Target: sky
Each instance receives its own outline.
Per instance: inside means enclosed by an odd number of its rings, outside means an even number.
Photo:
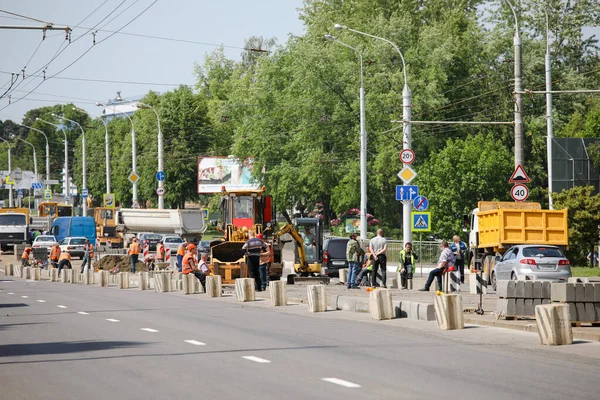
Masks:
[[[73,28],[70,45],[65,39],[65,31],[48,31],[45,41],[41,30],[26,30],[0,29],[1,56],[0,61],[0,95],[10,87],[11,73],[20,73],[20,77],[13,86],[10,102],[8,98],[0,98],[0,120],[10,119],[19,123],[28,110],[60,103],[72,102],[94,116],[100,115],[101,109],[94,104],[114,98],[119,90],[124,99],[141,97],[151,90],[162,92],[174,89],[179,84],[195,85],[194,62],[202,63],[206,55],[223,45],[226,57],[240,60],[245,39],[251,36],[276,37],[279,43],[285,43],[290,34],[301,35],[304,30],[298,15],[302,0],[141,0],[0,0],[0,9],[57,25],[68,25]],[[44,26],[43,22],[28,20],[0,12],[0,25]],[[71,78],[100,80],[120,82],[95,82]],[[195,43],[159,39],[155,37],[176,39]],[[122,34],[110,34],[121,29]],[[95,46],[93,34],[97,29]],[[21,71],[25,66],[25,80]],[[60,71],[75,61],[67,70]],[[45,81],[42,72],[46,66]],[[141,82],[146,84],[133,84],[127,82]]]

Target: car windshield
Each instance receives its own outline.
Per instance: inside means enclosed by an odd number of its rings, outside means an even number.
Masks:
[[[552,247],[544,247],[541,246],[537,247],[527,247],[523,249],[523,257],[557,257],[564,258],[564,255],[560,249]]]
[[[26,225],[26,216],[22,214],[1,214],[0,217],[0,225]]]
[[[76,238],[72,239],[70,244],[75,245],[82,245],[86,243],[86,239],[82,238]]]
[[[328,254],[331,259],[346,259],[346,249],[348,240],[331,240],[327,249],[328,250]]]
[[[55,240],[56,239],[52,236],[38,236],[35,240],[35,242],[54,242]]]
[[[165,243],[182,243],[182,239],[177,237],[169,237],[164,239]]]

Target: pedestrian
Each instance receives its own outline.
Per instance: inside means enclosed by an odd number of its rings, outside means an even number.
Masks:
[[[446,272],[447,268],[454,266],[454,255],[448,246],[448,242],[444,240],[441,244],[441,252],[440,257],[438,261],[438,266],[432,270],[429,274],[427,281],[424,288],[418,290],[421,291],[428,291],[432,283],[434,278],[437,278],[438,290],[442,290],[442,277]]]
[[[58,266],[59,274],[61,274],[62,269],[65,268],[72,269],[71,260],[71,256],[69,252],[65,251],[61,253]]]
[[[268,270],[268,264],[271,257],[271,249],[269,244],[265,242],[266,246],[266,251],[261,251],[260,256],[259,272],[260,276],[261,284],[261,288],[264,292],[266,289],[268,277],[267,268]],[[262,234],[258,234],[256,237],[262,240],[264,238]]]
[[[53,268],[58,268],[58,264],[61,253],[60,245],[57,243],[52,247],[50,255],[50,261]]]
[[[178,247],[177,254],[177,264],[178,272],[182,272],[182,263],[184,255],[185,255],[188,244],[187,239],[184,239],[183,243]]]
[[[357,240],[356,241],[357,235],[354,233],[352,233],[346,247],[346,258],[348,262],[348,273],[346,285],[347,289],[355,289],[359,288],[355,281],[359,273],[360,265],[359,261],[361,256],[362,250]]]
[[[129,258],[130,256],[131,268],[131,273],[135,273],[136,264],[138,260],[140,249],[140,247],[138,243],[136,238],[133,238],[128,250]]]
[[[248,270],[248,274],[250,278],[254,278],[255,282],[255,290],[259,292],[262,291],[262,287],[259,269],[260,261],[260,256],[261,252],[265,252],[267,248],[264,242],[260,239],[255,237],[255,233],[252,231],[248,232],[249,240],[244,244],[242,248],[246,250]]]
[[[22,267],[24,267],[28,266],[30,255],[31,255],[32,249],[31,247],[26,247],[23,252],[21,258],[22,263]]]
[[[371,286],[376,288],[377,284],[377,273],[379,268],[381,268],[382,284],[382,288],[387,288],[386,284],[387,272],[387,258],[386,254],[387,248],[387,240],[383,236],[383,229],[378,229],[376,237],[372,238],[369,244],[369,250],[373,255],[374,260],[373,263],[373,272],[371,278]]]
[[[88,269],[92,269],[92,261],[91,261],[94,255],[93,248],[93,246],[88,239],[85,243],[84,246],[84,256],[83,261],[81,267],[81,273],[85,273],[84,272],[86,266],[86,264]]]
[[[373,260],[371,253],[367,252],[363,257],[362,268],[358,274],[356,278],[356,285],[360,286],[363,282],[363,278],[366,278],[366,282],[365,285],[369,286],[369,281],[370,273],[372,272],[373,268],[372,262]]]
[[[594,268],[595,268],[597,264],[600,264],[600,259],[597,251],[595,249],[587,255],[587,260],[591,262],[591,267]]]
[[[165,249],[164,245],[162,241],[161,241],[157,244],[156,255],[156,261],[159,262],[164,262],[165,258]]]
[[[461,283],[464,283],[464,258],[467,250],[467,246],[464,242],[460,240],[458,235],[453,236],[453,242],[450,247],[450,248],[453,253],[455,257],[455,265],[458,270],[460,274],[460,279]]]
[[[415,261],[418,260],[418,255],[412,251],[412,242],[406,242],[405,247],[400,253],[400,265],[399,267],[401,288],[406,289],[412,289],[413,282],[412,281],[414,272],[416,265]]]

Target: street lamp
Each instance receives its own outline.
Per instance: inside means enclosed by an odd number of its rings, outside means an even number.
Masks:
[[[21,124],[19,125],[21,126],[40,133],[44,136],[46,143],[46,178],[47,182],[46,186],[48,190],[50,186],[48,182],[50,179],[50,163],[49,148],[49,144],[48,139],[45,133],[41,130],[28,126]]]
[[[15,139],[19,140],[31,146],[33,150],[34,168],[34,175],[36,180],[39,181],[38,171],[37,158],[35,147],[33,144],[23,139],[18,136],[13,135],[12,138]],[[31,196],[31,191],[29,193]]]
[[[136,139],[134,125],[133,121],[129,115],[123,111],[115,110],[117,112],[124,115],[130,121],[131,125],[132,147],[132,174],[137,175],[136,168],[137,170],[136,153]],[[132,208],[139,208],[138,202],[137,189],[137,178],[132,183]],[[107,107],[103,103],[97,102],[96,105],[102,107]]]
[[[360,185],[361,189],[360,212],[360,239],[367,240],[367,135],[365,125],[365,105],[364,90],[363,67],[363,60],[362,53],[357,49],[338,40],[335,36],[329,35],[324,35],[325,39],[339,44],[353,50],[359,55],[360,65],[360,141]]]
[[[11,149],[10,142],[4,138],[0,137],[0,139],[7,143],[8,149],[8,172],[10,175],[12,170],[11,155]],[[9,187],[9,207],[13,208],[13,186],[10,182]],[[13,177],[11,177],[11,181],[12,181]]]
[[[334,24],[334,28],[338,30],[346,30],[369,37],[386,42],[392,46],[399,54],[403,65],[404,85],[402,93],[403,99],[403,149],[410,149],[412,144],[411,130],[412,94],[408,86],[407,73],[404,57],[397,45],[387,39],[359,31],[340,24]],[[412,242],[412,230],[411,221],[412,201],[403,201],[403,237],[404,243]]]
[[[65,160],[64,164],[65,174],[64,184],[65,188],[65,203],[70,205],[70,185],[69,181],[68,148],[68,141],[67,137],[66,132],[60,125],[49,122],[42,119],[38,117],[36,120],[52,125],[59,129],[63,132],[64,136],[64,146]]]
[[[138,108],[147,109],[151,109],[154,113],[156,115],[158,127],[158,172],[164,172],[163,155],[164,150],[163,147],[163,135],[161,130],[160,119],[158,114],[155,109],[151,106],[147,104],[142,103],[138,103],[137,106]],[[158,198],[158,209],[164,209],[164,179],[162,180],[158,180],[158,192],[157,190]]]
[[[94,118],[101,121],[105,128],[105,149],[106,157],[105,155],[106,161],[106,194],[111,193],[111,188],[110,165],[110,157],[109,136],[107,124],[105,120],[99,116]]]

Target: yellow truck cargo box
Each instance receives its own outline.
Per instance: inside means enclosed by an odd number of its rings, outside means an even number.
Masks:
[[[506,249],[512,245],[523,244],[543,244],[568,247],[568,223],[567,216],[568,210],[514,209],[500,208],[477,213],[479,224],[479,248],[487,248]]]
[[[20,208],[16,207],[10,208],[6,207],[8,208],[0,208],[0,213],[18,213],[25,214],[29,220],[29,209],[27,208]]]

